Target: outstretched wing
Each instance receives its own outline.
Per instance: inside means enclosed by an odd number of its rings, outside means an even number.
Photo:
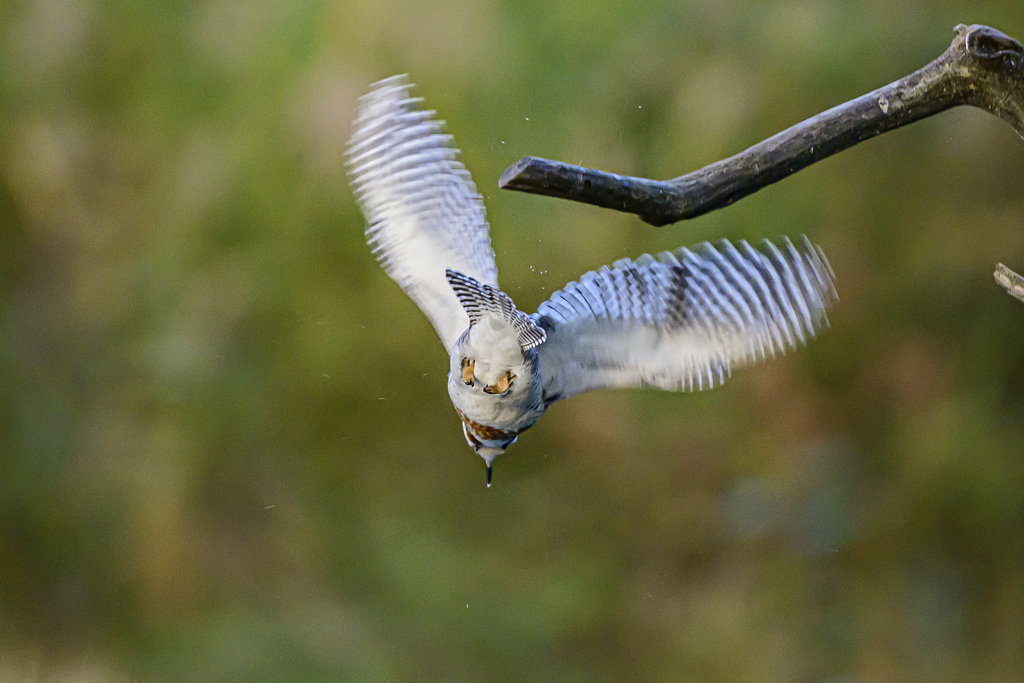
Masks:
[[[803,238],[798,249],[786,238],[779,247],[767,241],[757,250],[744,241],[734,244],[724,241],[632,260],[624,259],[585,275],[555,294],[538,308],[537,320],[547,333],[547,341],[537,347],[547,403],[593,389],[650,386],[673,390],[710,388],[723,382],[733,367],[758,362],[804,343],[827,324],[826,311],[837,298],[833,284],[834,275],[822,252]]]
[[[449,351],[470,321],[445,278],[446,267],[456,270],[496,289],[497,273],[482,199],[452,144],[452,136],[442,133],[444,123],[433,118],[435,112],[419,109],[421,99],[409,96],[411,85],[403,74],[373,84],[369,93],[361,98],[347,153],[348,170],[355,197],[368,223],[366,238],[380,264],[426,314]]]

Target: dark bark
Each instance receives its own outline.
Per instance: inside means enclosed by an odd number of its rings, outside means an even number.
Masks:
[[[1024,45],[989,26],[958,26],[951,46],[937,59],[902,79],[812,117],[753,146],[736,155],[666,182],[630,177],[528,156],[507,169],[499,181],[500,187],[567,199],[636,214],[645,222],[659,226],[695,217],[728,205],[814,163],[862,141],[960,105],[972,105],[1002,118],[1024,139]]]

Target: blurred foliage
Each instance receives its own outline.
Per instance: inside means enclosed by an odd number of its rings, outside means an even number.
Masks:
[[[868,142],[719,212],[660,230],[613,212],[495,189],[501,171],[523,155],[545,156],[624,173],[671,178],[733,153],[795,122],[903,76],[943,52],[957,23],[986,23],[1021,39],[1024,21],[1018,2],[652,0],[642,3],[356,0],[325,2],[114,0],[15,0],[0,9],[0,681],[516,680],[521,681],[1020,681],[1024,667],[1024,310],[992,281],[994,263],[1024,269],[1024,144],[1002,122],[975,110],[957,110]],[[495,488],[485,490],[483,465],[465,444],[445,390],[446,358],[428,322],[373,262],[343,173],[343,152],[355,100],[375,79],[406,71],[452,131],[488,204],[503,286],[529,311],[568,280],[613,259],[718,238],[809,234],[833,261],[841,300],[828,331],[804,351],[736,375],[719,391],[690,395],[635,391],[594,393],[559,405],[496,463]]]

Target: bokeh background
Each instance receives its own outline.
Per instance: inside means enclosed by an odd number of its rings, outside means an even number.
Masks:
[[[18,0],[0,4],[0,681],[943,681],[1024,679],[1024,306],[993,283],[997,260],[1024,272],[1024,142],[999,120],[976,110],[955,110],[860,145],[710,216],[658,230],[624,214],[496,189],[500,172],[524,155],[544,156],[622,173],[667,179],[728,156],[793,123],[901,77],[943,52],[957,23],[985,23],[1024,38],[1024,11],[1015,0],[774,1],[312,0]],[[619,258],[715,239],[807,234],[831,257],[841,298],[827,330],[809,347],[699,395],[635,391],[592,393],[557,406],[496,463],[494,488],[485,489],[483,463],[467,448],[445,390],[446,357],[428,322],[372,261],[345,177],[342,158],[355,102],[373,80],[405,71],[447,122],[486,201],[503,285],[526,311],[586,271]]]

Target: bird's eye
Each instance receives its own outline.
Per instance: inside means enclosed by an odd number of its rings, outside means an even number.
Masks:
[[[465,384],[469,386],[473,386],[475,377],[474,375],[475,363],[475,359],[471,360],[467,358],[462,358],[461,362],[462,378]]]

